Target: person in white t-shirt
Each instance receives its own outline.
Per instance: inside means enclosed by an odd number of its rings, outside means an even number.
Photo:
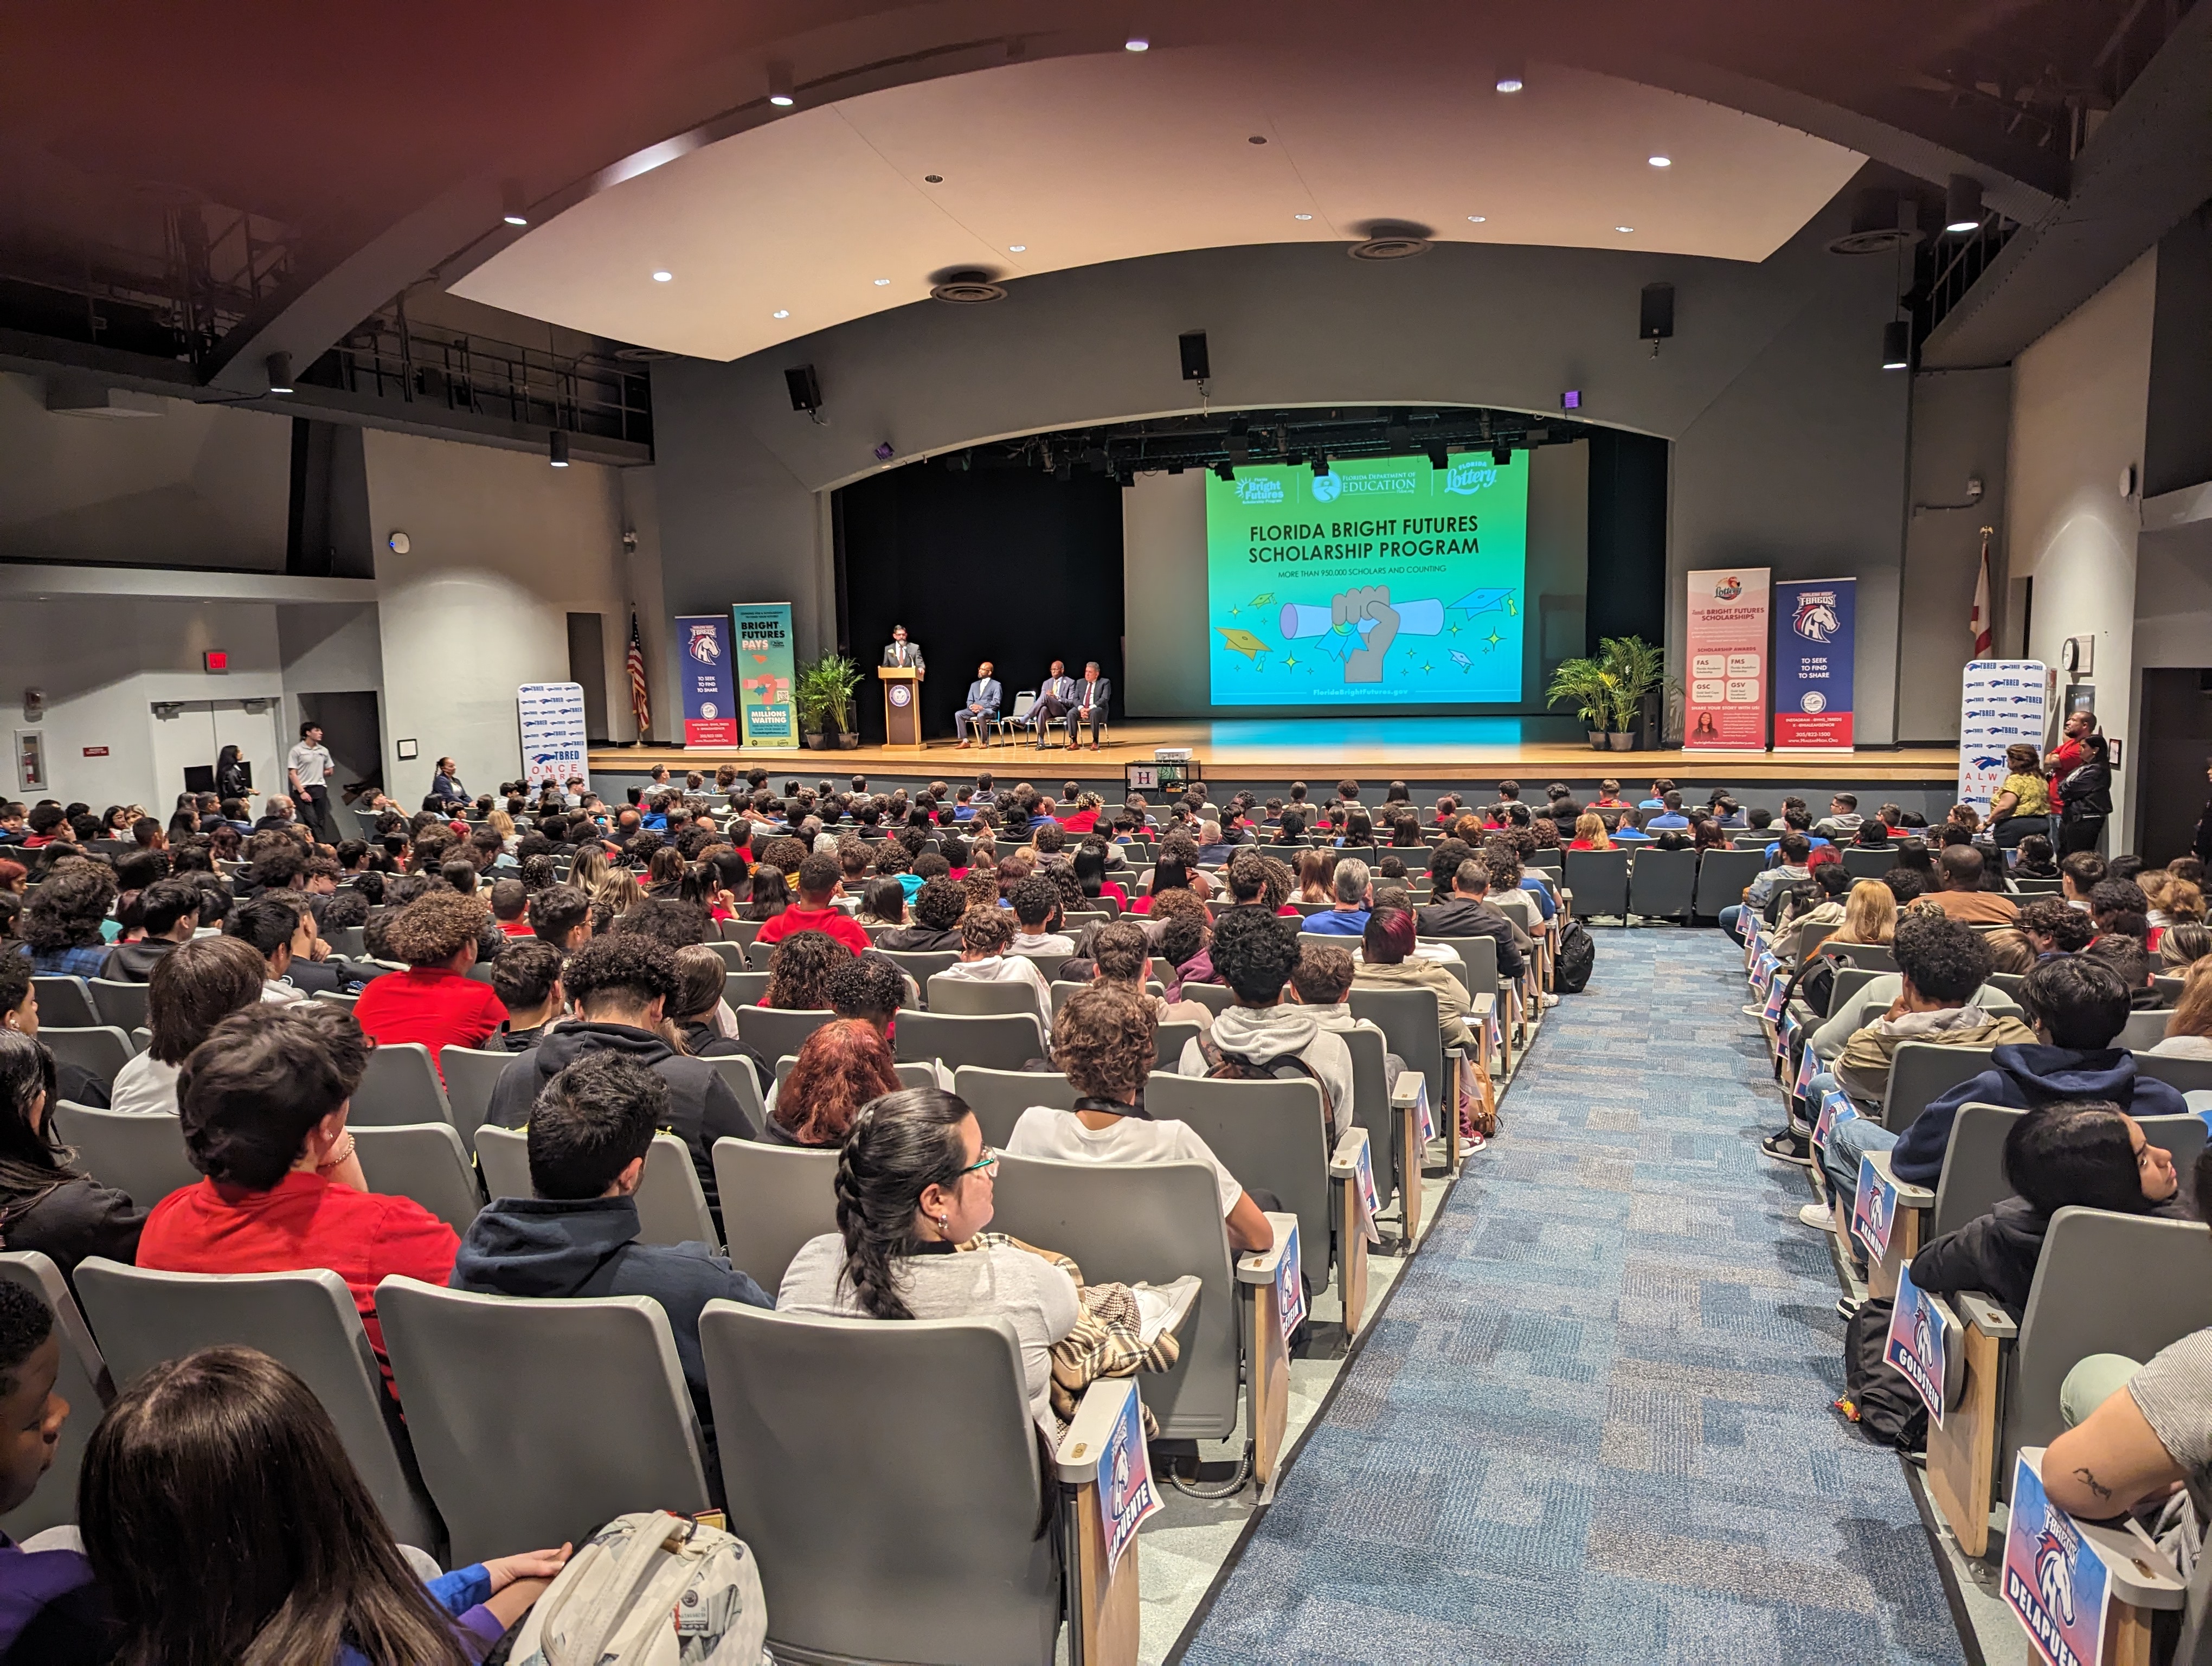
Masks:
[[[1025,982],[1034,993],[1044,1035],[1049,1037],[1053,1019],[1048,988],[1032,960],[1010,952],[1016,925],[1009,912],[987,904],[970,907],[961,921],[962,943],[961,959],[936,976],[957,981],[987,982]]]
[[[148,988],[149,1046],[122,1066],[111,1088],[109,1109],[121,1113],[178,1115],[177,1083],[182,1063],[225,1017],[263,1000],[267,964],[252,945],[237,937],[209,936],[179,945],[155,964]]]
[[[1140,990],[1108,980],[1092,982],[1070,997],[1059,1016],[1052,1059],[1081,1094],[1073,1110],[1039,1105],[1028,1108],[1018,1120],[1006,1150],[1012,1155],[1103,1164],[1200,1163],[1214,1171],[1230,1243],[1238,1253],[1272,1249],[1273,1231],[1261,1208],[1188,1123],[1152,1117],[1142,1107],[1142,1090],[1156,1053],[1157,1022],[1151,1001]]]
[[[1011,953],[1024,956],[1048,954],[1073,955],[1073,939],[1054,928],[1062,907],[1058,887],[1043,876],[1033,875],[1017,883],[1007,898],[1019,929],[1011,940]]]
[[[331,754],[323,746],[323,729],[311,719],[301,725],[300,742],[289,752],[286,763],[289,794],[299,808],[302,819],[311,824],[319,840],[330,837],[330,813],[326,782],[335,766]]]

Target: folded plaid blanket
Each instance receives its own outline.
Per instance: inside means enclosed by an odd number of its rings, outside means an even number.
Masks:
[[[1140,1312],[1135,1294],[1127,1284],[1085,1285],[1079,1265],[1064,1255],[1033,1246],[1006,1234],[985,1232],[958,1246],[963,1252],[1000,1244],[1037,1256],[1067,1273],[1078,1286],[1080,1312],[1074,1329],[1051,1348],[1053,1379],[1049,1394],[1054,1411],[1063,1424],[1073,1419],[1079,1394],[1092,1382],[1171,1369],[1179,1359],[1179,1341],[1172,1331],[1164,1332],[1148,1348],[1142,1341]],[[1158,1432],[1149,1407],[1141,1408],[1147,1437]]]

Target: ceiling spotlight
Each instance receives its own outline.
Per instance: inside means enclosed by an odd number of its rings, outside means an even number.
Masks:
[[[1294,215],[1294,220],[1300,222],[1310,222],[1314,216],[1310,213],[1298,213]]]
[[[1317,478],[1328,476],[1330,471],[1329,459],[1327,454],[1316,453],[1311,459],[1311,471]]]
[[[1885,324],[1883,330],[1881,368],[1885,371],[1910,369],[1911,362],[1911,325],[1909,320],[1896,319]]]
[[[1219,478],[1224,481],[1234,481],[1236,475],[1235,466],[1233,463],[1225,460],[1218,463],[1212,466],[1212,472]]]
[[[1945,230],[1953,234],[1970,234],[1978,228],[1984,216],[1983,190],[1980,181],[1970,175],[1954,174],[1948,179],[1946,193]]]
[[[1616,234],[1629,234],[1633,233],[1634,228],[1629,225],[1622,224],[1614,226],[1613,229]]]
[[[1511,447],[1504,445],[1493,446],[1492,452],[1492,460],[1496,466],[1504,467],[1510,465],[1512,459]]]
[[[270,392],[273,394],[289,394],[294,392],[291,355],[281,350],[270,353],[264,362]]]
[[[1470,223],[1485,223],[1487,216],[1480,215],[1470,215],[1466,217]]]
[[[772,63],[767,68],[769,91],[768,97],[771,105],[780,107],[789,107],[795,102],[793,71],[789,64]]]
[[[1505,94],[1518,94],[1525,87],[1524,65],[1517,56],[1500,62],[1494,84],[1496,92]]]
[[[665,270],[658,270],[652,273],[653,281],[663,283],[672,282],[673,275],[672,271]]]
[[[778,309],[771,315],[777,319],[787,319],[790,315],[788,309]]]
[[[508,180],[501,183],[503,223],[514,227],[525,227],[529,223],[526,206],[520,181]]]
[[[1125,40],[1125,50],[1131,52],[1143,52],[1149,49],[1150,43],[1148,40],[1139,35]]]
[[[1662,154],[1653,154],[1647,158],[1648,165],[1655,168],[1662,169],[1671,167],[1671,157]]]
[[[1026,252],[1026,245],[1012,245],[1008,246],[1011,252],[1019,253]]]
[[[569,466],[569,437],[567,432],[556,429],[550,432],[549,441],[549,460],[551,467],[565,469]]]
[[[876,287],[887,287],[892,281],[886,277],[878,277],[873,281]]]

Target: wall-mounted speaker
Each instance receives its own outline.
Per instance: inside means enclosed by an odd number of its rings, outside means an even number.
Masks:
[[[1639,339],[1656,341],[1673,337],[1675,291],[1671,283],[1654,283],[1644,286],[1641,292],[1639,316]]]
[[[1182,379],[1188,380],[1204,380],[1211,379],[1206,333],[1203,331],[1193,331],[1182,333],[1178,337]]]
[[[793,410],[812,414],[822,407],[822,397],[814,367],[809,364],[787,368],[784,372]]]

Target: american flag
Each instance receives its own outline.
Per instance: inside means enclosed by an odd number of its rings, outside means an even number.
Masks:
[[[1990,587],[1990,569],[1989,544],[1992,528],[1983,528],[1977,581],[1969,628],[1973,641],[1972,658],[1977,660],[1989,657],[1993,645],[1993,619]]]
[[[648,739],[651,724],[650,702],[646,674],[646,661],[636,616],[633,611],[626,661],[630,689],[630,700],[638,739]]]

